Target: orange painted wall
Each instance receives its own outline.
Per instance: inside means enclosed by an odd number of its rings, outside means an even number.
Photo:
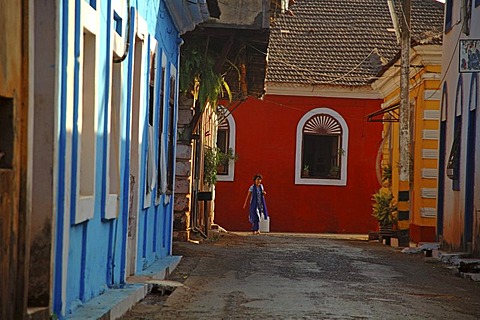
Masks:
[[[264,176],[263,183],[265,188],[267,205],[271,217],[270,232],[351,233],[365,233],[377,229],[377,223],[371,215],[371,196],[379,187],[375,172],[375,161],[381,138],[381,123],[368,123],[365,118],[367,114],[380,109],[381,100],[368,100],[282,96],[267,96],[261,101],[250,97],[233,111],[236,127],[236,152],[239,158],[235,165],[235,178],[233,182],[218,182],[216,186],[215,211],[214,222],[230,231],[248,231],[251,227],[247,215],[247,209],[242,208],[249,186],[253,183],[252,178],[255,173],[260,173]],[[296,127],[298,122],[307,111],[321,107],[328,107],[340,113],[347,123],[349,130],[348,165],[347,186],[294,185]]]

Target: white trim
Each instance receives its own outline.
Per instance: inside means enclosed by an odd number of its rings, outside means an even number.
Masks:
[[[349,133],[347,124],[343,117],[340,114],[333,110],[328,108],[317,108],[309,111],[301,118],[297,126],[296,137],[295,169],[295,184],[310,185],[323,185],[346,186],[347,182],[348,144]],[[342,126],[342,143],[341,147],[345,152],[341,158],[341,168],[340,179],[323,179],[303,178],[301,177],[302,155],[302,150],[303,128],[305,124],[310,118],[317,114],[326,114],[331,116],[337,120]]]
[[[228,136],[229,142],[229,148],[231,148],[233,152],[234,155],[235,153],[236,130],[236,124],[234,119],[233,114],[227,111],[228,113],[226,116],[226,120],[228,121],[229,129],[229,138]],[[228,174],[226,175],[217,175],[217,181],[234,181],[234,177],[235,161],[233,160],[229,160],[228,170]],[[227,110],[222,106],[218,106],[221,108]]]
[[[394,97],[382,103],[381,106],[382,109],[392,106],[395,104],[399,104],[400,102],[400,100],[399,95],[395,95]]]
[[[91,7],[89,3],[85,1],[82,1],[81,10],[81,20],[83,28],[87,29],[90,33],[97,35],[99,29],[98,16],[97,10]]]
[[[99,122],[98,113],[98,105],[97,90],[98,86],[99,50],[100,46],[98,33],[99,29],[98,16],[98,12],[94,9],[86,2],[82,0],[81,14],[80,12],[82,25],[79,36],[80,46],[79,64],[78,91],[78,116],[77,123],[79,130],[77,138],[77,168],[75,168],[77,174],[76,185],[77,185],[74,223],[77,224],[93,218],[94,214],[96,189],[96,168],[97,170],[96,153]],[[81,195],[82,181],[87,178],[82,173],[82,156],[92,157],[92,155],[82,153],[82,139],[85,139],[84,133],[83,120],[84,107],[83,94],[84,89],[83,87],[85,64],[84,66],[85,42],[85,34],[90,34],[95,37],[93,49],[95,53],[93,71],[94,82],[91,87],[96,91],[91,93],[93,101],[93,109],[92,113],[93,119],[93,139],[92,143],[93,161],[93,168],[89,169],[94,171],[91,177],[93,188],[91,193],[86,195]]]
[[[148,141],[146,158],[147,167],[145,171],[145,184],[149,183],[149,176],[150,178],[150,185],[144,185],[143,191],[144,199],[143,205],[143,209],[149,208],[152,203],[152,194],[156,184],[156,171],[154,149],[154,127],[147,124],[148,128],[147,137]],[[149,191],[147,194],[147,187]]]
[[[440,111],[438,110],[424,110],[423,115],[423,120],[439,120],[440,118]]]
[[[70,244],[71,209],[75,204],[75,199],[71,198],[72,172],[76,169],[72,167],[72,156],[73,146],[72,135],[67,133],[72,133],[74,129],[73,112],[73,108],[65,107],[74,105],[74,65],[75,59],[74,46],[61,41],[61,45],[57,50],[58,54],[57,59],[58,66],[62,66],[63,47],[66,46],[65,50],[67,53],[67,62],[65,66],[65,79],[59,76],[60,68],[57,68],[57,93],[62,93],[62,80],[66,82],[66,97],[65,106],[61,105],[63,102],[60,97],[60,94],[56,95],[57,100],[56,115],[56,138],[59,139],[61,127],[60,117],[62,108],[65,108],[65,121],[66,137],[64,155],[65,167],[63,172],[59,172],[60,175],[64,175],[64,186],[63,191],[66,196],[64,198],[63,208],[55,208],[56,215],[63,210],[64,214],[63,225],[61,227],[63,231],[63,238],[58,238],[57,241],[62,241],[63,245],[62,256],[62,265],[65,266],[62,270],[61,279],[61,297],[62,301],[67,301],[67,290],[68,268]],[[69,21],[75,21],[75,6],[69,6],[68,11],[62,11],[66,9],[60,2],[57,11],[60,20],[62,15],[66,15]],[[56,169],[61,162],[59,158],[61,151],[58,143],[54,143],[56,163]],[[74,39],[75,35],[75,28],[67,28],[68,39]],[[61,310],[62,315],[66,315],[66,303],[62,303]],[[62,34],[64,26],[59,22],[59,34]],[[55,173],[57,186],[60,178]],[[62,206],[62,200],[59,205]]]
[[[455,108],[454,113],[455,117],[462,116],[463,102],[464,104],[463,95],[463,89],[464,91],[463,84],[463,77],[460,73],[459,78],[460,76],[459,80],[457,80],[455,101]],[[461,82],[460,80],[461,77]]]
[[[427,101],[440,101],[442,93],[440,90],[425,90],[424,93],[424,100]]]
[[[435,188],[421,188],[421,197],[423,198],[432,199],[436,199],[437,197],[437,189]]]
[[[157,40],[151,35],[147,38],[149,39],[150,49],[147,56],[147,64],[148,68],[146,74],[147,79],[142,79],[142,81],[149,83],[151,79],[151,71],[154,71],[154,89],[153,104],[154,108],[152,111],[154,114],[152,115],[153,121],[152,125],[149,124],[150,110],[150,99],[153,99],[149,95],[145,105],[145,116],[144,120],[147,127],[147,160],[146,158],[147,167],[145,173],[145,184],[150,180],[150,186],[144,186],[143,193],[144,197],[143,208],[146,209],[152,205],[152,194],[155,188],[157,180],[157,162],[155,156],[155,123],[159,120],[155,117],[155,111],[158,97],[157,84],[158,80],[157,73],[158,73],[157,69],[159,56],[157,50]],[[152,61],[152,55],[156,56]],[[146,87],[149,92],[149,84]],[[149,191],[147,194],[147,187]]]
[[[427,72],[423,74],[422,73],[421,79],[424,80],[441,80],[441,73]],[[441,63],[442,62],[439,62],[439,66]],[[440,89],[435,89],[438,90]]]
[[[438,140],[439,134],[438,130],[433,130],[426,129],[422,130],[422,138],[425,140]]]
[[[111,83],[110,90],[108,107],[109,107],[108,113],[109,115],[107,123],[108,128],[107,151],[107,162],[106,169],[107,175],[106,179],[107,183],[106,190],[106,198],[104,219],[110,219],[118,217],[120,185],[121,173],[120,175],[121,165],[120,157],[121,151],[121,125],[123,104],[122,101],[122,91],[123,70],[122,65],[111,62],[110,85]],[[115,160],[116,168],[110,168],[113,160]],[[116,116],[113,120],[113,113],[116,107]],[[116,135],[113,134],[113,128],[117,129]],[[113,138],[116,138],[116,142],[112,144]],[[113,171],[117,169],[119,170],[117,172]],[[111,159],[112,155],[115,159]],[[112,178],[112,174],[116,175]],[[119,78],[116,79],[114,75]],[[116,126],[114,127],[115,122]]]
[[[148,35],[148,27],[147,23],[138,13],[138,11],[136,11],[136,20],[135,18],[136,24],[136,34],[139,39],[143,41],[144,41],[147,39]]]
[[[270,82],[266,84],[266,95],[281,95],[315,97],[347,98],[364,99],[381,99],[382,97],[379,92],[372,90],[371,86],[354,87],[326,86],[295,86],[291,84],[285,84]]]
[[[441,65],[442,61],[442,46],[438,44],[419,44],[411,48],[415,55],[414,59],[411,58],[411,61],[420,63],[425,66],[434,65]]]
[[[128,18],[127,20],[128,14],[129,7],[128,9],[124,4],[126,2],[119,0],[112,0],[111,19],[111,31],[110,29],[112,35],[111,39],[112,43],[112,50],[115,57],[119,58],[123,56],[125,52],[125,42],[128,37],[126,34],[128,27],[127,29]],[[122,30],[122,35],[117,33],[115,27],[115,12],[121,18]]]
[[[470,81],[469,90],[470,90],[469,101],[468,100],[469,106],[469,111],[473,111],[477,108],[478,100],[480,93],[479,84],[479,79],[478,77],[474,78],[475,74],[472,73]],[[475,79],[475,83],[473,89],[472,87],[471,82],[472,84],[473,79]]]
[[[422,159],[438,159],[438,150],[436,149],[422,149]]]
[[[441,65],[442,59],[442,49],[441,45],[429,44],[420,44],[411,48],[410,59],[410,63],[413,65],[421,65],[425,66],[434,65]],[[382,76],[372,83],[372,88],[379,91],[383,97],[386,97],[393,92],[398,89],[399,84],[400,70],[398,66],[400,59],[397,59],[382,75]],[[440,80],[440,74],[433,72],[427,72],[421,76],[422,80]],[[410,68],[410,76],[411,78],[418,74],[418,69],[414,68]],[[416,86],[420,85],[419,82]],[[431,93],[427,96],[430,97]],[[425,70],[425,67],[421,68]]]
[[[134,176],[134,186],[135,190],[129,190],[129,205],[132,205],[132,218],[134,222],[133,228],[135,229],[134,235],[134,239],[127,237],[126,275],[135,274],[137,269],[137,258],[139,254],[139,250],[138,246],[139,240],[139,213],[142,207],[141,197],[143,190],[141,183],[141,175],[143,166],[142,162],[142,149],[143,137],[142,133],[145,127],[144,118],[144,109],[145,101],[144,97],[145,87],[144,75],[146,71],[145,59],[146,55],[147,47],[143,38],[137,37],[132,44],[133,65],[131,88],[131,99],[129,102],[131,107],[130,130],[127,134],[131,140],[130,150],[127,151],[130,157],[130,174]],[[140,63],[136,64],[139,57]],[[137,18],[141,17],[137,15]]]
[[[168,143],[168,136],[171,132],[172,146],[173,150],[172,161],[173,161],[171,169],[173,171],[171,172],[172,180],[170,194],[167,193],[164,199],[164,206],[168,205],[173,200],[173,196],[175,192],[176,161],[177,130],[178,102],[178,89],[179,83],[177,75],[177,70],[174,64],[170,62],[170,73],[168,79],[169,94],[167,98],[167,111],[169,108],[168,106],[171,93],[173,90],[174,98],[174,104],[171,110],[173,114],[173,120],[172,127],[170,127],[170,122],[169,120],[172,115],[168,114],[168,129],[166,133],[167,135],[167,152],[166,156],[167,162],[167,169],[166,173],[168,174],[169,167],[168,158],[168,153],[170,152]],[[172,78],[173,78],[175,87],[170,87]],[[167,186],[169,181],[167,180]]]
[[[436,218],[437,214],[437,212],[436,208],[425,207],[420,209],[422,219],[423,218]]]
[[[422,171],[422,178],[427,179],[437,179],[438,175],[438,170],[433,168],[423,168]]]
[[[447,113],[448,101],[447,97],[448,95],[448,91],[447,82],[445,81],[442,85],[441,93],[440,110],[440,122],[442,122],[447,120]],[[445,87],[447,87],[447,90],[445,90]]]
[[[156,206],[160,205],[161,201],[161,195],[165,194],[167,189],[167,181],[166,152],[166,142],[165,119],[166,107],[168,103],[168,100],[166,95],[167,89],[168,76],[167,71],[167,58],[164,51],[162,49],[161,60],[161,67],[158,73],[161,78],[162,74],[162,70],[165,70],[161,83],[163,86],[163,88],[158,88],[159,92],[163,90],[163,101],[160,105],[163,110],[158,110],[163,114],[161,121],[163,122],[157,124],[157,136],[159,137],[160,141],[159,145],[157,146],[158,150],[157,156],[160,157],[160,162],[158,170],[161,172],[160,176],[161,180],[157,182],[157,189],[155,203]],[[158,180],[158,173],[156,179]]]

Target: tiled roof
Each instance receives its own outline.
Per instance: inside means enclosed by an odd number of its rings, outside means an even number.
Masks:
[[[326,85],[359,86],[364,85],[398,54],[400,47],[397,43],[392,21],[388,8],[387,0],[297,0],[290,8],[292,15],[286,13],[275,17],[272,22],[268,55],[267,82],[283,83],[295,86],[314,85]],[[421,39],[442,33],[443,25],[443,4],[433,0],[412,0],[412,40],[418,43]]]

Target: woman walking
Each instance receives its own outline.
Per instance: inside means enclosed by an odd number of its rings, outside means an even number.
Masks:
[[[252,234],[260,234],[259,228],[259,224],[262,216],[266,219],[268,218],[268,213],[265,200],[266,191],[261,183],[262,181],[262,175],[256,174],[253,178],[254,184],[251,185],[248,191],[243,208],[245,208],[247,204],[249,197],[250,199],[249,214],[249,220],[252,225]]]

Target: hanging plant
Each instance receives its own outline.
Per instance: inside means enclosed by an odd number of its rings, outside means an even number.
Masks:
[[[218,98],[227,95],[230,101],[232,100],[232,93],[223,75],[215,71],[215,61],[216,56],[208,47],[208,41],[199,41],[195,39],[189,39],[182,47],[181,51],[180,72],[180,92],[184,94],[192,94],[199,101],[202,111],[208,102],[215,106]]]
[[[236,161],[238,157],[231,148],[225,153],[221,151],[218,147],[213,148],[209,147],[206,147],[204,153],[204,182],[209,186],[215,185],[217,181],[217,173],[219,165],[227,163],[231,160]]]

